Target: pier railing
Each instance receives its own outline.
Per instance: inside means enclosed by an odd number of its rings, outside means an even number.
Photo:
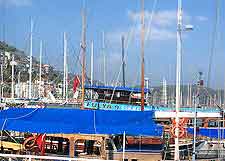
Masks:
[[[25,155],[9,154],[0,154],[0,157],[1,161],[12,161],[16,159],[17,161],[21,159],[21,160],[26,161],[31,161],[35,160],[35,161],[39,160],[44,161],[104,161],[101,159],[93,159],[77,158],[72,158],[62,157],[46,156],[41,156],[29,155]],[[117,160],[103,160],[106,161],[119,161]]]

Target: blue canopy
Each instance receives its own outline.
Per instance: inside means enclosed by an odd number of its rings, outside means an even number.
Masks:
[[[224,140],[225,136],[225,129],[211,128],[200,128],[196,130],[197,134],[198,135],[205,136],[211,138],[223,138]],[[194,129],[193,128],[189,128],[187,129],[188,133],[193,134]]]
[[[130,92],[141,93],[141,88],[134,88],[128,87],[114,86],[87,86],[86,84],[85,89],[94,89],[92,90],[97,89],[109,90],[122,91],[126,91]],[[145,88],[144,91],[146,93],[148,92],[149,94],[150,90],[150,89]]]
[[[160,136],[162,135],[162,127],[155,124],[152,118],[154,113],[151,111],[142,112],[134,111],[113,111],[91,110],[67,109],[45,108],[44,109],[40,108],[33,109],[29,108],[9,108],[8,110],[4,110],[0,112],[0,124],[2,130],[8,130],[24,132],[55,134],[57,133],[72,134],[122,134],[125,130],[126,134],[135,135]]]

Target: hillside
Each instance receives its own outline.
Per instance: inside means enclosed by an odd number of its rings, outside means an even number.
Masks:
[[[9,93],[10,93],[11,88],[10,83],[11,85],[11,67],[10,63],[12,59],[12,55],[14,55],[14,60],[18,63],[15,67],[15,80],[13,81],[17,82],[19,72],[20,74],[20,82],[24,82],[28,81],[29,77],[29,56],[25,52],[18,49],[12,46],[0,41],[0,63],[3,64],[3,68],[4,88],[4,92]],[[48,82],[60,82],[62,77],[62,75],[60,71],[55,70],[53,66],[50,65],[48,71],[43,70],[42,78],[46,80],[48,80]],[[33,59],[33,70],[32,75],[33,81],[34,81],[38,79],[39,66],[39,62],[34,56]]]

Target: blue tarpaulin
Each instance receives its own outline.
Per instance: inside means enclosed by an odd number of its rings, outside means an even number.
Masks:
[[[7,110],[2,110],[0,113],[0,125],[2,130],[8,130],[24,132],[55,134],[57,133],[72,134],[123,134],[124,130],[128,134],[133,135],[162,136],[162,127],[155,124],[154,120],[152,119],[154,112],[150,111],[143,112],[133,111],[113,111],[91,110],[68,109],[44,108],[33,109],[29,108],[10,108]]]
[[[224,140],[225,136],[225,129],[211,128],[198,128],[196,132],[198,134],[196,135],[205,136],[211,138],[223,138]],[[192,128],[188,128],[187,131],[188,133],[193,134],[194,129]]]

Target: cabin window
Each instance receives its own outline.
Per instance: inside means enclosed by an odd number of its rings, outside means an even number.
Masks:
[[[109,91],[104,91],[105,98],[106,97],[110,97],[111,95]]]
[[[128,161],[128,159],[124,159],[124,161]]]
[[[100,155],[100,151],[101,143],[99,141],[91,140],[76,140],[75,145],[75,149],[76,155],[79,155],[81,153],[87,153],[87,155],[91,155],[95,154],[96,155]]]
[[[127,96],[125,92],[121,92],[121,96],[125,97],[128,96],[128,94]]]
[[[131,161],[139,161],[136,159],[131,159]]]

